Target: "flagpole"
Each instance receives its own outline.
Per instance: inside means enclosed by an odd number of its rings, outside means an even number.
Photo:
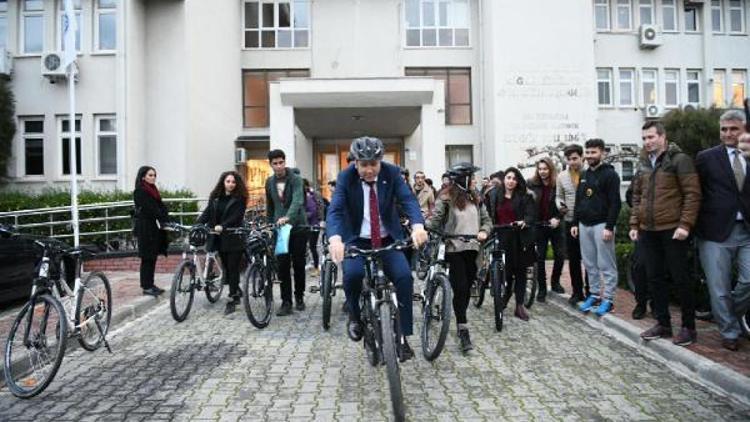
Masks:
[[[71,183],[71,211],[74,242],[74,247],[79,247],[79,227],[77,173],[76,141],[75,136],[75,86],[74,73],[75,63],[70,63],[68,67],[68,77],[69,109],[69,156]]]

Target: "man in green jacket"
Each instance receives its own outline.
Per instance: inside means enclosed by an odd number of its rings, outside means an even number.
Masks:
[[[286,166],[285,154],[281,149],[269,151],[268,158],[274,174],[268,178],[265,185],[267,216],[269,223],[275,223],[279,225],[289,224],[293,226],[289,241],[289,254],[278,255],[278,273],[281,284],[282,304],[276,316],[285,316],[292,314],[292,292],[290,266],[294,271],[294,289],[296,309],[300,311],[305,309],[304,297],[305,287],[305,265],[307,238],[307,231],[301,227],[307,224],[304,208],[304,200],[303,179]]]

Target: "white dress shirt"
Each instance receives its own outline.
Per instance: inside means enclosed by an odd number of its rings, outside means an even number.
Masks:
[[[363,219],[360,232],[359,237],[367,239],[371,238],[370,202],[370,186],[363,180],[361,183],[364,198],[363,205]],[[378,215],[381,239],[383,239],[388,236],[388,234],[383,223],[382,218]],[[377,195],[377,183],[378,179],[376,178],[373,188]]]

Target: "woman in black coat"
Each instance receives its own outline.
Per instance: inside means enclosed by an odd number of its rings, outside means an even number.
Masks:
[[[527,190],[525,179],[517,168],[511,167],[506,170],[504,175],[503,184],[493,191],[489,205],[491,217],[495,225],[502,225],[513,224],[520,230],[505,230],[500,233],[506,255],[505,275],[508,291],[512,287],[514,291],[516,302],[515,316],[525,321],[530,318],[523,304],[526,290],[526,269],[533,264],[536,258],[535,249],[535,239],[532,227],[536,220],[535,203],[532,195]]]
[[[141,259],[140,272],[140,284],[144,294],[148,295],[157,296],[165,291],[154,285],[154,274],[158,254],[167,255],[167,248],[168,244],[166,232],[161,229],[169,220],[168,211],[163,203],[158,189],[155,184],[157,175],[154,167],[144,166],[138,170],[133,196],[135,209],[134,214],[134,234],[138,241],[138,254]]]
[[[225,314],[232,313],[240,302],[241,292],[239,288],[239,281],[240,263],[245,246],[243,236],[235,233],[225,232],[227,228],[241,227],[243,224],[247,200],[247,190],[243,179],[237,172],[230,171],[222,173],[215,187],[209,197],[208,205],[197,221],[210,227],[220,235],[210,237],[211,250],[218,250],[223,267],[225,280],[229,286],[231,300],[226,304]]]

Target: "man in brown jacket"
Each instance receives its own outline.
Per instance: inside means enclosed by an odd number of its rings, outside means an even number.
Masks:
[[[682,314],[682,329],[672,342],[684,347],[696,341],[694,282],[688,271],[687,257],[689,248],[688,238],[696,221],[701,201],[701,191],[699,179],[692,159],[673,144],[668,144],[664,127],[660,122],[648,121],[642,128],[643,150],[640,157],[638,177],[634,179],[629,236],[634,241],[639,240],[643,249],[647,278],[653,298],[653,306],[658,323],[640,335],[645,340],[672,337],[671,319],[668,308],[669,288],[666,277],[667,269],[678,290]]]

